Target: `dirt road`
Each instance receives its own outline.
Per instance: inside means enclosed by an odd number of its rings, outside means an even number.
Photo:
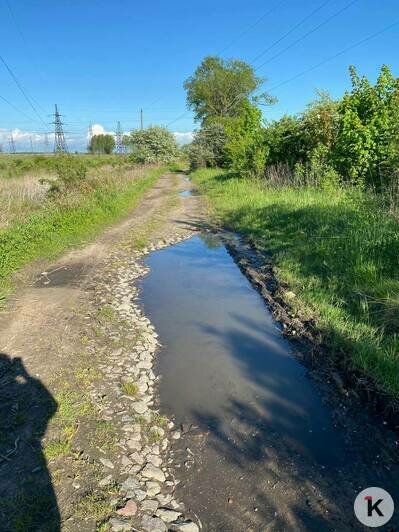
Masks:
[[[352,507],[355,494],[371,483],[395,491],[398,468],[394,461],[395,437],[360,407],[338,393],[335,385],[317,381],[317,371],[310,384],[339,441],[341,454],[350,451],[339,468],[326,466],[293,450],[278,430],[262,418],[262,412],[253,403],[239,404],[228,414],[220,409],[221,420],[197,410],[178,417],[176,427],[171,420],[175,415],[164,393],[165,403],[160,405],[154,354],[166,359],[156,366],[162,373],[162,364],[179,363],[168,355],[173,339],[155,329],[143,313],[137,281],[150,272],[143,260],[149,252],[180,242],[207,227],[203,202],[198,196],[178,193],[192,187],[183,174],[164,174],[127,219],[94,241],[67,254],[52,264],[35,264],[24,271],[21,285],[0,316],[0,392],[1,396],[0,485],[1,530],[182,530],[195,532],[202,522],[204,530],[341,530],[361,528],[353,518]],[[248,345],[233,344],[226,356],[234,352],[240,370]],[[174,320],[177,302],[171,295],[159,308]],[[267,370],[264,366],[256,385],[267,390]],[[172,271],[161,279],[164,285],[177,282]],[[222,402],[228,382],[220,381]],[[210,362],[209,343],[201,347]],[[229,375],[230,385],[235,385],[233,369]],[[176,374],[178,367],[168,367],[169,373]],[[185,348],[190,349],[191,338],[186,338]],[[295,425],[295,413],[290,414],[290,423]],[[157,284],[151,287],[157,300]],[[196,298],[204,295],[196,286]],[[238,269],[233,262],[227,267]]]

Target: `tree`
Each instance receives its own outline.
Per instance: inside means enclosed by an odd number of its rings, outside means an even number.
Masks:
[[[190,162],[191,169],[209,166],[213,166],[220,167],[224,165],[225,159],[225,153],[224,151],[227,138],[224,126],[218,122],[214,122],[203,126],[196,134],[194,139],[187,149]]]
[[[244,177],[260,177],[264,172],[267,153],[267,147],[264,141],[264,131],[261,123],[262,115],[260,110],[247,101],[242,108],[241,114],[236,118],[231,119],[226,124],[227,141],[224,150],[227,163],[230,169],[238,175]]]
[[[174,135],[166,129],[158,126],[151,126],[143,130],[135,130],[125,137],[126,144],[130,146],[131,152],[131,156],[135,162],[144,164],[161,163],[168,163],[178,159],[179,151]]]
[[[226,60],[213,56],[207,56],[196,70],[194,74],[185,81],[184,86],[187,92],[187,105],[195,114],[195,119],[204,123],[208,122],[213,119],[233,118],[240,115],[243,104],[255,99],[271,102],[270,97],[265,93],[255,97],[255,92],[263,85],[263,80],[255,76],[253,68],[245,62],[238,60]]]
[[[355,182],[370,185],[378,190],[394,180],[399,162],[399,78],[394,78],[388,67],[384,65],[374,86],[364,77],[359,77],[354,67],[350,68],[352,91],[345,94],[339,106],[340,121],[337,134],[337,139],[333,148],[333,158],[335,166],[342,176],[346,177]]]
[[[91,153],[102,154],[111,154],[115,148],[115,141],[113,135],[107,134],[102,134],[98,135],[94,135],[91,139],[89,146],[89,150]]]

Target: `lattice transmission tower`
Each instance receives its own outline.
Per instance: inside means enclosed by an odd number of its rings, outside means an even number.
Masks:
[[[54,153],[58,153],[60,154],[64,153],[68,153],[68,148],[66,143],[65,136],[63,130],[63,123],[61,120],[61,115],[58,110],[57,104],[55,104],[54,122],[53,123],[55,127],[54,128],[55,141],[54,146]]]
[[[10,153],[14,153],[16,152],[15,145],[12,133],[9,140]]]
[[[125,153],[125,147],[123,141],[123,133],[120,122],[118,120],[115,136],[115,149],[117,154],[121,154]]]

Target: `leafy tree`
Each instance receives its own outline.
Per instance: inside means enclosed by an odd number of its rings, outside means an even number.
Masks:
[[[243,177],[260,177],[264,172],[267,153],[267,147],[264,141],[264,133],[261,122],[262,118],[261,111],[247,101],[242,107],[241,113],[237,118],[233,118],[226,123],[226,127],[227,141],[224,150],[227,164],[232,171]]]
[[[161,163],[166,163],[171,162],[177,159],[179,155],[179,150],[173,134],[163,127],[155,126],[151,126],[143,130],[135,130],[125,137],[125,141],[131,150],[131,156],[134,161],[144,164]]]
[[[197,132],[193,141],[188,148],[188,153],[191,169],[195,169],[201,167],[211,166],[222,167],[225,161],[225,155],[224,150],[227,138],[224,126],[218,122],[212,122],[206,125],[205,125]]]
[[[187,94],[187,105],[195,114],[195,119],[204,123],[215,118],[220,119],[239,116],[242,111],[243,104],[255,98],[255,92],[263,85],[263,80],[255,76],[253,68],[245,62],[238,60],[224,60],[215,56],[207,56],[195,71],[194,75],[188,78],[184,84]],[[271,101],[270,97],[265,93],[257,96],[257,100]]]
[[[364,77],[359,77],[354,67],[350,68],[352,91],[345,94],[339,106],[340,121],[335,145],[333,147],[333,157],[336,168],[344,176],[355,182],[373,186],[377,189],[381,189],[384,185],[393,180],[399,163],[399,79],[393,77],[388,67],[384,65],[374,86]]]
[[[292,169],[297,162],[303,159],[303,149],[300,118],[295,116],[284,115],[280,120],[272,122],[265,130],[265,141],[268,148],[268,156],[267,163],[270,165],[287,164]]]
[[[89,150],[91,153],[102,154],[111,154],[115,148],[115,141],[113,135],[107,134],[101,134],[97,135],[94,135],[91,139],[89,146]]]

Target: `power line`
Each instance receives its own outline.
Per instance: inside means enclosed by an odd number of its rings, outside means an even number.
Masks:
[[[37,71],[40,75],[42,82],[43,80],[42,73],[39,67],[38,68],[39,63],[33,55],[32,51],[32,47],[28,44],[27,40],[15,16],[10,3],[8,0],[4,0],[7,6],[12,20],[24,44],[28,54],[37,67]],[[36,102],[37,105],[41,108],[44,113],[46,113],[46,111],[31,95],[31,99]]]
[[[0,95],[0,99],[4,101],[6,103],[17,112],[28,118],[29,122],[39,122],[35,119],[33,119],[23,111],[19,109],[13,104],[4,97]]]
[[[249,63],[253,68],[255,62],[266,53],[294,31],[308,20],[332,0],[325,0],[310,13],[302,19],[296,24],[288,30],[285,34],[275,41],[259,54],[255,57],[253,61]],[[167,127],[176,122],[187,116],[189,114],[186,112],[168,123]],[[237,96],[230,105],[230,109],[238,100]],[[255,71],[259,69],[261,65],[255,69]],[[353,3],[358,0],[352,0],[352,4]]]
[[[272,13],[278,8],[287,3],[287,2],[288,1],[284,0],[277,4],[272,8],[257,19],[255,23],[254,23],[238,34],[236,38],[232,39],[224,48],[217,53],[217,55],[220,55],[236,42],[244,35],[254,28],[262,21]],[[330,1],[332,0],[328,0],[326,1]]]
[[[44,125],[47,129],[47,124],[45,123],[30,99],[27,94],[25,90],[16,76],[12,70],[6,62],[4,58],[0,55],[0,60],[3,64],[13,79],[19,89],[30,106],[36,115],[39,119]]]
[[[271,90],[274,90],[291,82],[323,65],[332,60],[359,46],[385,32],[399,24],[399,19],[393,23],[376,32],[353,44],[347,47],[333,55],[325,59],[284,81],[272,87]]]
[[[359,0],[353,0],[319,24],[315,27],[310,30],[303,35],[292,43],[264,62],[257,66],[255,70],[258,70],[290,49],[306,38],[310,35],[315,32],[335,18],[351,7],[355,3]]]
[[[261,52],[252,60],[252,64],[262,57],[279,43],[292,33],[298,28],[302,25],[326,5],[332,1],[330,0],[325,0],[317,7],[310,13],[302,19],[296,24],[292,27],[281,37],[275,41],[265,49]]]

